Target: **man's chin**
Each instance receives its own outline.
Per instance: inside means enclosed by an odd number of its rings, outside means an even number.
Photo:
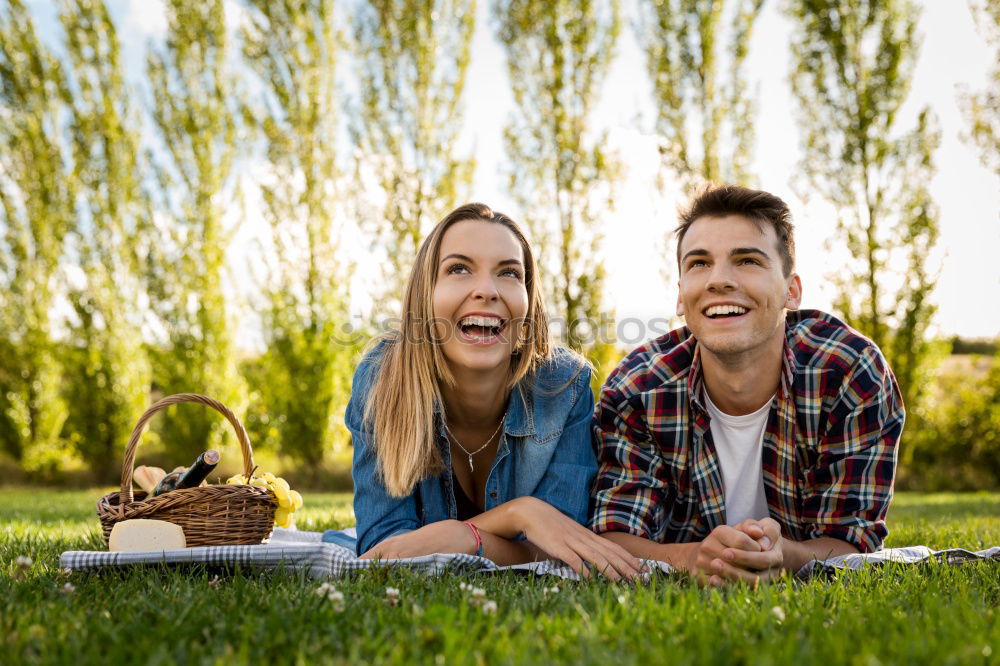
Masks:
[[[700,346],[707,351],[717,356],[721,357],[739,355],[751,350],[753,346],[751,342],[742,337],[722,335],[710,335],[702,337],[696,337]]]

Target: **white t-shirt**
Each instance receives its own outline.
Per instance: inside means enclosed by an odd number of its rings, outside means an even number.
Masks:
[[[773,397],[754,413],[738,416],[726,414],[713,404],[706,391],[705,399],[710,418],[710,429],[717,453],[722,476],[725,495],[726,525],[734,525],[746,519],[758,519],[769,516],[762,475],[762,450],[763,436]]]

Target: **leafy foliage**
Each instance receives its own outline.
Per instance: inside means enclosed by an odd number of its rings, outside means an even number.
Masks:
[[[76,189],[69,162],[60,142],[66,120],[64,106],[70,97],[64,66],[37,36],[30,13],[21,0],[9,0],[5,11],[0,11],[0,447],[31,471],[52,471],[70,451],[60,435],[68,413],[61,391],[62,363],[55,344],[52,308],[56,298],[66,236],[74,226]]]
[[[899,470],[901,487],[923,490],[969,490],[1000,487],[1000,354],[992,357],[964,357],[970,360],[937,375],[928,390],[928,395],[917,416],[918,428],[906,427],[902,445],[908,463]]]
[[[965,115],[971,126],[970,139],[980,149],[983,163],[992,168],[1000,176],[1000,63],[1000,33],[1000,0],[969,0],[977,23],[994,53],[993,61],[994,65],[989,75],[990,79],[989,86],[986,90],[977,92],[963,91],[959,99]]]
[[[590,117],[613,58],[621,24],[621,2],[513,0],[495,0],[494,8],[499,38],[505,48],[515,110],[503,136],[511,164],[509,187],[525,216],[540,263],[544,289],[549,298],[550,313],[561,325],[566,343],[572,348],[586,353],[598,368],[597,380],[601,382],[618,352],[597,334],[604,320],[610,318],[603,303],[605,272],[600,253],[599,219],[613,203],[614,185],[621,174],[621,165],[605,148],[607,133],[596,133],[589,128]]]
[[[267,297],[261,311],[268,349],[257,365],[262,374],[252,386],[254,396],[260,394],[268,421],[275,424],[282,451],[311,465],[319,463],[324,453],[347,441],[346,431],[340,425],[347,400],[355,346],[337,339],[348,323],[350,267],[338,240],[343,228],[339,171],[337,165],[338,97],[334,76],[337,51],[341,46],[333,27],[333,2],[329,0],[290,0],[280,3],[263,0],[254,3],[252,22],[243,31],[243,56],[263,82],[267,95],[262,103],[251,108],[250,118],[265,140],[272,173],[270,182],[262,186],[265,214],[271,226],[274,255],[263,291]]]
[[[923,388],[921,380],[940,354],[926,334],[936,308],[931,299],[937,274],[927,265],[939,234],[936,207],[927,188],[934,171],[933,155],[941,136],[930,110],[920,111],[915,128],[900,135],[896,115],[907,96],[919,46],[916,8],[911,0],[795,0],[788,8],[796,23],[792,50],[795,66],[792,83],[805,136],[802,168],[811,190],[833,204],[839,216],[835,241],[847,250],[846,264],[831,276],[838,289],[835,305],[847,323],[871,338],[883,350],[899,382],[906,406],[913,411],[919,404]]]
[[[475,164],[472,158],[455,155],[463,113],[462,100],[475,24],[476,0],[363,0],[352,14],[354,68],[360,84],[360,103],[352,113],[351,135],[358,154],[356,184],[372,183],[368,188],[370,198],[359,201],[358,217],[384,255],[384,291],[376,297],[391,309],[401,303],[403,287],[424,232],[467,197]]]
[[[66,435],[87,464],[104,479],[113,480],[117,475],[121,448],[147,403],[152,373],[142,343],[143,312],[138,306],[143,291],[139,278],[141,236],[149,211],[139,185],[139,125],[124,82],[120,42],[104,3],[97,0],[65,1],[61,18],[65,30],[72,74],[72,143],[74,174],[83,208],[69,237],[84,276],[68,293],[76,316],[70,325],[68,350],[64,358],[69,379],[63,386],[69,413],[65,428]]]
[[[165,150],[152,158],[159,186],[155,191],[158,212],[170,221],[158,226],[151,242],[146,282],[152,307],[165,334],[165,341],[154,349],[152,359],[157,387],[164,393],[198,392],[215,397],[240,415],[246,407],[245,393],[237,369],[233,324],[223,289],[226,253],[233,230],[224,226],[224,214],[233,198],[236,121],[233,105],[235,83],[228,61],[229,46],[222,0],[171,0],[166,7],[168,33],[165,48],[150,52],[146,70],[153,93],[152,118]],[[221,419],[209,410],[181,406],[158,416],[158,426],[166,444],[188,461],[209,446],[217,445],[225,430]]]
[[[753,123],[754,100],[749,93],[745,65],[754,24],[764,0],[713,0],[707,3],[694,0],[643,0],[639,30],[647,60],[657,114],[657,128],[666,142],[661,149],[665,166],[689,187],[699,182],[725,182],[748,185],[754,140]],[[723,17],[732,16],[727,32]]]

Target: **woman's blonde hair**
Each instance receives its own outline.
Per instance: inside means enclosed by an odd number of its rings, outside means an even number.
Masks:
[[[436,444],[435,405],[442,405],[441,385],[454,386],[455,380],[446,363],[434,326],[433,293],[437,279],[441,242],[446,231],[455,223],[468,220],[489,222],[503,225],[516,237],[523,251],[528,307],[524,322],[511,322],[510,331],[516,336],[507,387],[510,391],[523,378],[536,370],[551,354],[547,318],[537,279],[536,263],[526,238],[514,220],[480,203],[469,203],[455,209],[436,225],[420,246],[407,285],[402,307],[402,324],[400,330],[383,335],[373,341],[373,345],[385,340],[387,344],[364,410],[364,420],[372,430],[378,470],[391,497],[409,496],[417,482],[441,470],[443,463]]]

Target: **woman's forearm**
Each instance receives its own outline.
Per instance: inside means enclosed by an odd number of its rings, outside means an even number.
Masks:
[[[500,566],[505,566],[530,562],[540,559],[545,559],[544,555],[540,555],[538,551],[525,541],[513,541],[493,534],[481,529],[480,534],[483,541],[483,555]]]
[[[502,504],[474,517],[470,520],[476,527],[493,535],[509,540],[516,538],[525,530],[523,515],[520,509],[526,504],[532,501],[539,502],[535,497],[520,497]]]
[[[469,520],[479,529],[484,541],[484,555],[501,566],[544,560],[551,558],[547,553],[528,541],[515,540],[527,530],[526,510],[530,510],[532,505],[545,505],[543,501],[531,496],[524,496],[508,501]]]

